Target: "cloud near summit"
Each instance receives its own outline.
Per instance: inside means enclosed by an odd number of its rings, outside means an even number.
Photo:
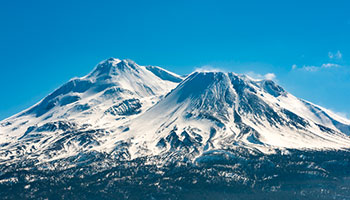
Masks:
[[[209,65],[206,65],[202,66],[197,68],[196,67],[194,71],[197,72],[224,72],[226,73],[227,71],[221,68],[214,67]]]
[[[256,73],[252,71],[246,73],[245,74],[254,79],[259,79],[257,80],[263,79],[272,80],[276,80],[276,75],[273,73],[267,73],[263,75],[261,74]]]
[[[292,70],[300,70],[310,72],[315,72],[319,71],[323,69],[337,68],[341,67],[341,65],[333,63],[325,63],[319,66],[311,65],[304,65],[301,67],[299,67],[295,64],[292,65]]]

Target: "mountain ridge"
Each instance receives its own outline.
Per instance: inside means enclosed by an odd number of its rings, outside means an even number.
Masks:
[[[199,131],[201,136],[206,143],[199,142],[203,148],[200,152],[204,152],[209,149],[208,144],[221,150],[225,146],[219,143],[225,143],[226,140],[231,142],[235,141],[237,146],[241,142],[244,147],[257,148],[264,152],[268,152],[274,148],[321,148],[325,147],[330,148],[338,146],[332,142],[340,140],[339,147],[348,148],[347,136],[343,135],[339,130],[326,132],[321,122],[314,122],[313,119],[306,115],[301,117],[290,111],[289,107],[277,105],[281,100],[275,97],[279,97],[283,100],[290,99],[304,106],[300,109],[307,109],[303,102],[286,92],[281,88],[270,81],[256,81],[233,73],[213,72],[196,72],[190,75],[163,99],[144,113],[135,119],[135,123],[131,125],[130,131],[136,135],[143,129],[150,130],[146,135],[155,136],[150,139],[151,146],[156,146],[161,143],[171,149],[171,140],[167,146],[164,138],[171,136],[181,138],[180,133],[187,130],[194,128],[198,130],[196,133],[192,132],[195,136]],[[269,88],[260,86],[267,83],[270,84]],[[149,119],[147,124],[141,123]],[[271,91],[271,86],[276,89]],[[161,131],[164,135],[160,138]],[[288,133],[291,136],[283,136]],[[163,113],[159,117],[158,113]],[[194,140],[194,135],[193,138],[186,138]],[[134,126],[136,129],[132,132]],[[327,144],[327,141],[333,141]]]
[[[195,151],[197,157],[208,151],[225,148],[231,145],[271,153],[280,148],[305,149],[345,149],[349,148],[349,124],[318,106],[295,97],[271,80],[255,80],[243,75],[220,72],[193,72],[184,79],[180,76],[159,67],[151,66],[139,66],[134,61],[110,58],[101,62],[87,76],[72,79],[30,108],[1,122],[0,134],[2,135],[0,154],[4,164],[14,157],[20,160],[28,156],[45,162],[70,157],[83,152],[124,152],[131,160],[138,157],[159,155],[177,149],[181,151],[182,148]],[[121,143],[127,145],[127,149],[117,147]],[[71,132],[80,133],[74,136]],[[52,152],[48,149],[59,149]]]
[[[159,67],[151,66],[140,66],[132,61],[111,58],[99,63],[92,72],[83,77],[72,79],[51,93],[38,103],[22,112],[0,122],[0,196],[10,199],[147,199],[247,199],[346,199],[350,197],[349,186],[350,151],[349,122],[321,107],[296,97],[271,80],[254,80],[247,76],[233,73],[213,72],[194,72],[184,78]]]

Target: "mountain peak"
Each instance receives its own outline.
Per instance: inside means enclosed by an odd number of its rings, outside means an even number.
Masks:
[[[104,75],[110,76],[117,75],[121,72],[136,70],[137,71],[139,67],[135,62],[129,59],[123,59],[123,60],[111,57],[111,58],[105,60],[99,63],[95,68],[89,75],[89,77],[96,76],[106,76]]]
[[[87,76],[72,79],[54,91],[37,104],[22,113],[21,116],[29,114],[35,114],[36,117],[40,117],[48,113],[52,114],[53,110],[63,107],[70,104],[78,104],[81,99],[92,97],[104,91],[103,100],[108,97],[115,96],[119,98],[125,94],[132,95],[132,98],[138,98],[155,96],[156,99],[158,95],[165,95],[169,90],[174,88],[178,82],[182,81],[182,78],[174,73],[166,71],[161,68],[157,68],[157,73],[143,66],[140,66],[130,59],[124,59],[110,58],[100,62]],[[94,105],[99,101],[95,99],[91,104]],[[81,107],[89,107],[85,102]],[[110,94],[115,92],[117,94]]]
[[[79,155],[80,152],[118,152],[125,148],[118,145],[125,144],[129,158],[148,155],[159,155],[163,152],[170,152],[175,148],[185,147],[192,150],[194,144],[198,155],[211,149],[226,149],[225,145],[254,148],[267,152],[271,149],[280,148],[339,148],[348,147],[350,139],[342,133],[349,133],[350,125],[341,122],[322,110],[291,95],[271,80],[255,80],[243,75],[230,72],[212,71],[196,71],[184,78],[157,66],[140,66],[131,60],[110,58],[100,62],[88,76],[71,80],[50,94],[37,104],[20,114],[0,123],[0,136],[4,138],[0,143],[5,153],[0,154],[0,160],[14,160],[11,156],[20,159],[35,152],[35,156],[46,155],[39,158],[44,162]]]
[[[90,74],[84,77],[72,79],[54,91],[34,106],[19,114],[0,122],[0,182],[0,195],[7,191],[26,192],[31,194],[22,197],[37,197],[38,186],[50,185],[52,181],[65,184],[57,186],[59,192],[66,191],[62,198],[75,191],[80,195],[82,190],[95,196],[96,188],[115,193],[115,198],[129,198],[130,194],[113,187],[119,185],[135,188],[139,187],[140,179],[158,192],[171,185],[171,191],[183,187],[185,178],[189,177],[194,181],[187,181],[197,189],[201,180],[207,187],[209,178],[216,185],[220,180],[232,187],[239,183],[258,185],[269,179],[274,189],[281,187],[277,180],[288,179],[295,174],[283,175],[289,171],[298,172],[292,182],[300,183],[298,179],[309,181],[310,177],[323,178],[333,185],[336,178],[344,173],[330,174],[336,169],[348,169],[349,163],[346,159],[349,155],[350,133],[349,122],[342,120],[320,107],[295,97],[271,80],[256,80],[244,75],[215,71],[197,71],[184,78],[157,66],[139,66],[134,61],[110,58],[98,64]],[[144,178],[145,172],[150,172],[153,182]],[[179,180],[175,188],[170,180]],[[167,179],[160,184],[163,173]],[[92,181],[100,184],[90,187]],[[262,175],[259,179],[249,179]],[[188,171],[189,174],[179,173]]]
[[[121,59],[111,57],[99,63],[101,64],[106,62],[113,63],[118,63],[122,61]]]
[[[202,96],[208,97],[208,94],[204,94],[209,92],[216,100],[223,96],[230,94],[230,96],[245,96],[249,93],[253,93],[256,95],[259,93],[256,91],[264,92],[276,97],[287,94],[287,92],[281,87],[271,80],[255,80],[245,75],[233,73],[234,72],[207,71],[196,71],[191,74],[176,88],[178,101],[183,101],[184,99]]]

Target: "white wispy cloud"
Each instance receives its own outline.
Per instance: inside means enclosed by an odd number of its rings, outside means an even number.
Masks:
[[[311,72],[316,72],[317,71],[322,67],[312,66],[304,66],[300,69]]]
[[[276,77],[277,76],[273,73],[268,73],[264,75],[264,78],[268,80],[274,80]]]
[[[343,112],[337,112],[333,110],[331,110],[333,113],[345,119],[350,121],[350,118],[349,118],[347,113]]]
[[[331,59],[342,59],[342,54],[338,49],[338,51],[334,53],[335,52],[328,52],[328,57]]]
[[[340,65],[332,63],[324,63],[326,64],[322,64],[321,67],[322,68],[335,68],[340,67]]]
[[[258,73],[256,73],[252,71],[251,71],[246,73],[244,73],[248,76],[254,79],[259,80],[265,79],[270,80],[276,80],[276,75],[273,73],[268,73],[263,75]]]
[[[214,67],[210,65],[206,65],[202,66],[197,68],[196,67],[194,71],[199,72],[226,72],[226,70],[221,68]]]
[[[311,72],[316,72],[323,69],[337,68],[342,67],[338,64],[332,63],[325,63],[319,66],[309,65],[304,65],[301,67],[299,67],[295,64],[292,65],[292,70],[301,70]]]

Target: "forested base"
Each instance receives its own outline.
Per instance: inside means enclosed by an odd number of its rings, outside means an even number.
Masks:
[[[20,166],[1,166],[0,187],[0,195],[2,199],[22,199],[26,198],[43,199],[169,199],[319,199],[350,199],[350,152],[344,151],[301,151],[289,150],[290,154],[284,155],[280,153],[271,155],[257,154],[253,155],[242,151],[232,151],[228,149],[205,154],[205,158],[198,159],[194,162],[171,162],[161,167],[146,164],[161,158],[142,158],[131,161],[108,160],[116,163],[110,164],[105,167],[97,167],[96,163],[63,170],[39,170],[31,167],[26,163],[26,167]],[[103,162],[107,160],[99,160],[100,166]]]

